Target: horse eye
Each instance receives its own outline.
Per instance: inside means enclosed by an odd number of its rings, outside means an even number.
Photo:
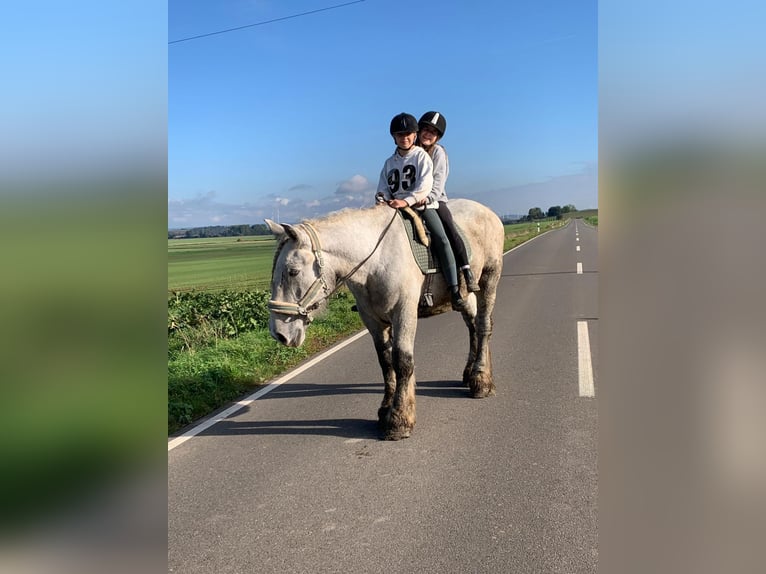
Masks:
[[[300,270],[298,269],[289,269],[289,271],[288,272],[291,277],[293,277],[297,276],[300,272]]]

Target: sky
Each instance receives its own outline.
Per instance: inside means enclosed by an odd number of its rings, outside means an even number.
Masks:
[[[443,143],[450,157],[450,174],[446,188],[449,198],[468,197],[484,202],[500,215],[525,215],[530,208],[572,204],[581,209],[597,207],[598,111],[597,38],[597,3],[591,0],[485,1],[295,0],[289,2],[242,0],[169,0],[168,13],[168,228],[261,223],[265,217],[289,223],[344,208],[371,206],[382,165],[395,148],[388,130],[391,117],[403,111],[419,117],[428,110],[440,111],[448,121]],[[237,30],[186,40],[191,37],[242,27]]]

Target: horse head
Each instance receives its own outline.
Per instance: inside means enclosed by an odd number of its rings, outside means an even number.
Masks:
[[[271,336],[284,345],[291,347],[298,347],[304,342],[307,326],[312,322],[314,314],[323,310],[327,306],[326,298],[331,289],[323,271],[324,263],[318,237],[315,230],[307,222],[299,225],[279,224],[266,218],[265,222],[278,241],[272,271],[269,327]]]

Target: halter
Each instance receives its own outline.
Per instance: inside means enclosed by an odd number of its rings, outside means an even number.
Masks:
[[[312,250],[319,268],[318,276],[298,303],[281,302],[272,299],[268,303],[268,310],[278,313],[293,316],[305,316],[309,321],[313,320],[310,313],[316,309],[322,302],[333,294],[365,263],[372,257],[390,228],[397,215],[397,210],[394,210],[393,216],[379,238],[371,253],[358,264],[336,284],[335,288],[330,290],[323,274],[324,263],[320,241],[315,229],[307,221],[301,224],[309,236]],[[325,293],[320,295],[320,289]]]
[[[322,254],[320,241],[315,229],[308,223],[303,223],[302,225],[309,236],[311,244],[311,249],[314,255],[319,268],[319,274],[300,301],[296,303],[282,302],[271,300],[268,303],[268,309],[278,313],[295,316],[304,316],[310,318],[310,312],[316,309],[329,294],[323,296],[319,295],[321,290],[327,293],[329,288],[323,274],[324,261]]]

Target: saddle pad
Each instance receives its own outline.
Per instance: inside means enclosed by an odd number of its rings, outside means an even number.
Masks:
[[[412,221],[406,216],[400,212],[400,217],[402,221],[415,259],[423,274],[431,274],[440,271],[440,266],[438,260],[434,255],[431,249],[425,246],[417,240]],[[456,224],[458,232],[464,242],[469,260],[471,256],[471,247],[462,229]]]

